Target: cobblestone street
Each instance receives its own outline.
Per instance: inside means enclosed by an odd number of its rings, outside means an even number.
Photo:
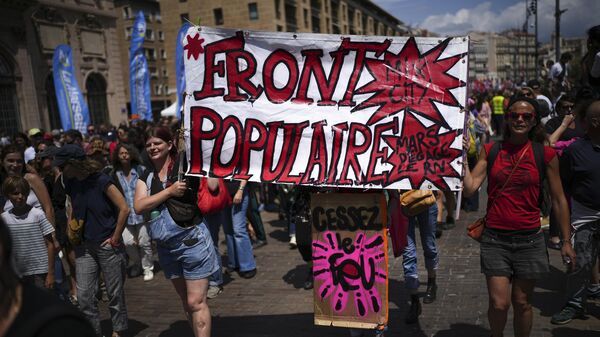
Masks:
[[[212,337],[275,337],[350,336],[347,329],[314,326],[313,321],[313,292],[301,289],[308,270],[298,252],[289,248],[286,229],[283,222],[278,220],[277,213],[263,213],[269,244],[255,251],[258,267],[258,275],[252,279],[243,279],[236,274],[226,275],[224,292],[209,303],[213,318]],[[408,326],[404,324],[404,316],[408,307],[402,272],[402,258],[394,258],[390,251],[389,269],[390,279],[389,286],[390,298],[389,326],[385,336],[402,336],[469,337],[489,336],[486,312],[488,303],[484,277],[480,272],[478,245],[465,235],[466,224],[479,217],[480,213],[463,213],[455,229],[445,231],[439,240],[440,266],[437,273],[439,289],[437,301],[432,304],[424,305],[419,324]],[[182,311],[179,299],[170,284],[159,271],[152,282],[143,282],[142,277],[126,280],[126,295],[132,336],[152,336],[169,337],[192,336]],[[565,326],[550,325],[550,316],[561,308],[563,301],[562,292],[565,280],[559,252],[550,249],[551,271],[548,277],[537,284],[533,300],[534,312],[534,323],[532,337],[600,337],[600,302],[589,302],[587,308],[588,320],[576,320]],[[104,333],[111,331],[105,302],[102,307]],[[505,333],[506,337],[513,336],[510,316]],[[419,246],[419,270],[424,272],[422,252]],[[421,273],[421,291],[425,291],[426,275]],[[220,246],[222,254],[226,251],[224,242]],[[375,335],[371,331],[367,336]]]

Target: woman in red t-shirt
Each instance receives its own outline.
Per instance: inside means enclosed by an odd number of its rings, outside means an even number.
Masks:
[[[512,99],[509,103],[503,139],[488,178],[488,196],[486,224],[481,243],[481,268],[486,277],[489,297],[488,318],[493,337],[502,336],[511,302],[514,307],[514,326],[515,336],[522,337],[529,336],[532,325],[532,309],[530,301],[536,280],[544,276],[549,270],[548,254],[540,224],[540,210],[538,201],[541,185],[533,148],[533,142],[543,143],[545,137],[543,128],[540,123],[539,107],[536,101],[527,97],[521,96]],[[570,230],[568,209],[559,176],[558,160],[552,147],[544,146],[544,165],[552,199],[552,206],[556,211],[564,239],[570,237]],[[471,173],[465,164],[464,195],[468,196],[478,190],[487,176],[488,154],[494,144],[488,144],[482,149],[477,163]],[[575,253],[569,244],[564,244],[563,255],[565,261],[574,260]],[[468,148],[470,142],[464,141],[464,147]]]

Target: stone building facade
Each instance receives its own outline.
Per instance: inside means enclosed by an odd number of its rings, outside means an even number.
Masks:
[[[97,0],[0,0],[0,133],[11,134],[17,131],[36,127],[48,130],[61,127],[54,89],[52,73],[52,58],[55,47],[60,44],[68,44],[72,48],[76,79],[88,104],[91,120],[95,124],[108,123],[117,124],[127,120],[127,109],[125,101],[125,85],[116,28],[116,14],[113,1]]]

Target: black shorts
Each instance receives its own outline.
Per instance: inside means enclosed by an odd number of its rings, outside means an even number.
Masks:
[[[543,232],[527,235],[507,234],[486,228],[482,236],[480,260],[482,273],[488,276],[504,276],[517,279],[539,279],[545,276],[549,271],[549,259]]]

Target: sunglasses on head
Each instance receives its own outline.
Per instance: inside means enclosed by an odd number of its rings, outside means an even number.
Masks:
[[[526,122],[531,122],[535,117],[533,113],[525,113],[509,112],[508,114],[508,118],[512,120],[517,120],[520,118],[521,118]]]

